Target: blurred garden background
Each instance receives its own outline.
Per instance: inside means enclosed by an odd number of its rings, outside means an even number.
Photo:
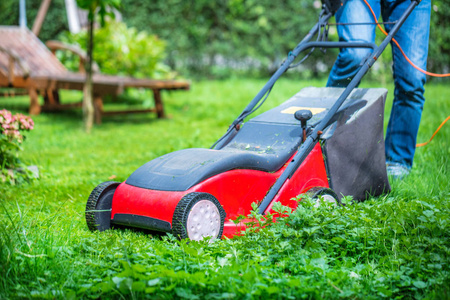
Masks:
[[[13,150],[22,167],[36,166],[40,177],[32,180],[33,175],[11,179],[3,165],[0,186],[0,299],[36,298],[41,299],[113,298],[188,299],[286,299],[361,298],[450,299],[450,169],[450,131],[447,123],[429,145],[417,149],[413,171],[406,179],[393,182],[393,193],[361,203],[335,209],[305,207],[290,215],[286,220],[259,232],[229,240],[221,240],[211,244],[200,242],[183,243],[170,236],[156,237],[145,232],[122,230],[94,233],[88,231],[84,217],[86,201],[93,187],[107,180],[123,181],[139,166],[169,152],[191,147],[208,148],[225,132],[229,125],[259,90],[284,59],[316,22],[320,11],[320,2],[311,0],[285,1],[252,0],[194,1],[167,0],[147,1],[122,0],[118,17],[95,30],[94,58],[103,73],[144,78],[190,80],[190,91],[162,91],[167,118],[159,119],[153,114],[132,114],[107,116],[87,134],[83,128],[81,108],[33,115],[33,129],[23,115],[28,115],[29,96],[0,97],[0,110],[7,110],[28,126],[20,132],[24,137]],[[323,86],[338,52],[317,50],[304,64],[287,72],[276,84],[261,112],[281,104],[305,86]],[[444,0],[435,0],[433,4],[428,71],[440,73],[450,72],[450,9]],[[450,112],[448,80],[429,77],[425,95],[426,99],[418,141],[425,142]],[[86,31],[75,34],[69,32],[65,0],[52,0],[39,36],[42,41],[57,40],[86,47]],[[393,96],[390,49],[387,49],[362,82],[361,87],[383,87],[389,90],[385,115],[386,127]],[[120,97],[104,99],[105,107],[116,109],[154,106],[152,92],[132,88]],[[19,22],[19,0],[1,0],[0,5],[0,25],[18,26]],[[31,28],[42,1],[26,1],[27,24]],[[75,103],[84,97],[82,91],[61,91],[62,102]],[[75,69],[80,61],[67,53],[58,53],[58,57],[68,69]],[[330,26],[330,39],[337,40],[336,31]]]
[[[164,77],[164,75],[150,73],[152,68],[128,69],[122,64],[132,64],[125,59],[146,59],[150,57],[164,64],[186,78],[213,78],[217,79],[235,77],[242,74],[246,76],[269,76],[317,21],[321,5],[318,0],[292,0],[275,2],[267,0],[258,1],[244,0],[210,1],[205,0],[191,1],[168,0],[164,1],[142,1],[122,0],[120,9],[122,24],[115,24],[98,34],[96,60],[100,65],[103,72],[114,74],[128,73],[137,76],[145,74]],[[439,73],[448,73],[450,57],[450,8],[444,0],[435,0],[432,6],[428,71]],[[39,36],[42,41],[57,39],[78,43],[85,48],[85,42],[79,37],[68,34],[69,28],[64,0],[53,0]],[[328,50],[329,54],[316,53],[302,65],[301,72],[293,72],[296,78],[326,77],[334,61],[336,52]],[[19,25],[19,6],[17,0],[3,0],[0,4],[0,18],[2,25]],[[382,64],[373,75],[376,80],[389,80],[391,74],[390,67],[390,54],[387,50],[382,57]],[[26,1],[27,20],[30,27],[36,17],[41,1]],[[110,49],[123,49],[128,47],[134,57],[124,58],[125,51],[116,59],[124,62],[115,65],[111,62]],[[138,42],[146,38],[147,52],[139,51],[143,46]],[[330,32],[331,38],[336,38],[335,28],[331,25]],[[112,30],[116,35],[116,39],[107,39]]]

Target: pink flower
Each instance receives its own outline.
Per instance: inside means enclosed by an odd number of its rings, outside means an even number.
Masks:
[[[8,138],[12,142],[14,141],[18,143],[23,143],[23,135],[19,132],[22,130],[27,130],[25,131],[33,130],[34,126],[33,120],[28,116],[21,114],[17,114],[13,116],[9,111],[4,109],[0,111],[0,133]]]
[[[31,118],[28,117],[21,114],[18,114],[14,117],[18,118],[18,119],[20,125],[20,129],[25,130],[30,130],[30,128],[32,128],[34,124]]]
[[[4,132],[6,137],[8,137],[10,141],[16,140],[18,143],[22,143],[23,139],[23,137],[18,130],[7,130]]]
[[[11,113],[8,111],[4,109],[0,111],[0,117],[1,115],[3,120],[4,119],[3,121],[2,119],[2,123],[11,123],[13,121],[13,117]]]

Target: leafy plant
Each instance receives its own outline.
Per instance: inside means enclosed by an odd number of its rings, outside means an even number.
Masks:
[[[128,27],[125,23],[112,20],[105,24],[105,27],[94,29],[94,37],[96,44],[94,51],[95,62],[99,65],[101,72],[107,74],[131,76],[139,78],[150,78],[161,79],[172,78],[175,74],[162,62],[165,56],[165,49],[166,43],[155,35],[151,35],[144,31],[137,31],[137,28]],[[60,36],[60,40],[67,43],[79,45],[82,49],[86,49],[86,32],[83,31],[77,34],[66,33]],[[63,52],[58,52],[59,57],[64,64],[73,70],[76,70],[77,63],[75,57]]]
[[[18,170],[18,168],[23,166],[18,157],[18,152],[22,150],[21,145],[25,139],[23,132],[32,130],[34,127],[34,123],[31,118],[22,114],[18,114],[12,115],[12,113],[4,109],[0,111],[0,162],[1,171],[0,178],[3,182],[7,181],[13,184],[17,181],[30,177],[30,173],[24,169]]]
[[[251,204],[252,209],[245,219],[243,216],[238,216],[236,220],[243,220],[246,226],[245,233],[254,233],[260,231],[261,229],[272,225],[274,221],[274,214],[269,213],[265,215],[260,214],[258,211],[258,203],[255,202]]]

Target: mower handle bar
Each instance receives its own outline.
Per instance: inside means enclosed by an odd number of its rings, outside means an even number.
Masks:
[[[375,62],[385,49],[399,29],[416,6],[419,4],[420,0],[413,0],[403,14],[380,45],[376,47],[371,55],[366,60],[357,73],[322,120],[313,129],[311,133],[301,145],[291,161],[272,187],[271,188],[259,206],[257,211],[261,214],[264,214],[269,205],[276,196],[284,184],[295,172],[319,140],[321,134],[340,107],[370,68]]]
[[[317,32],[319,27],[331,17],[331,14],[327,14],[318,22],[298,45],[289,54],[287,58],[276,72],[272,76],[270,79],[263,87],[242,112],[239,116],[230,126],[227,132],[216,143],[212,148],[219,149],[226,145],[229,139],[225,138],[232,132],[236,133],[237,129],[236,129],[242,122],[253,110],[256,106],[272,87],[281,76],[290,66],[298,55],[302,52],[311,48],[370,48],[374,51],[378,47],[375,43],[359,42],[322,42],[318,41],[310,42],[309,41]]]
[[[253,109],[281,76],[289,67],[298,55],[302,52],[311,48],[371,48],[374,53],[378,46],[374,43],[362,42],[323,42],[315,41],[313,42],[303,42],[298,45],[292,52],[290,52],[287,59],[266,84],[249,104],[235,121],[232,125],[233,126],[240,124],[247,115],[247,113],[251,112]]]
[[[252,100],[242,112],[236,120],[234,120],[227,131],[211,148],[220,149],[227,144],[228,140],[227,138],[233,131],[233,135],[237,132],[237,128],[240,124],[252,111],[264,96],[272,87],[282,74],[286,71],[297,56],[301,52],[303,44],[309,42],[314,35],[319,31],[321,24],[326,24],[328,20],[332,17],[332,13],[327,13],[323,9],[319,20],[308,33],[303,39],[290,54],[286,60],[282,64],[278,70],[273,74],[269,80]]]

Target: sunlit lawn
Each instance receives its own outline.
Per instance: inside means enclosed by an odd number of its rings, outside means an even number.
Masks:
[[[449,297],[450,229],[448,218],[450,211],[449,159],[450,151],[450,124],[445,125],[430,144],[417,150],[413,172],[405,180],[393,182],[393,192],[388,196],[339,210],[337,218],[330,212],[305,212],[305,223],[299,226],[300,214],[292,217],[292,228],[314,228],[320,218],[329,218],[325,226],[309,236],[282,232],[287,228],[276,227],[271,231],[229,241],[223,240],[210,245],[202,243],[181,244],[170,238],[153,238],[144,233],[120,230],[97,233],[88,232],[84,218],[85,204],[91,190],[98,184],[111,178],[122,182],[138,167],[150,160],[169,152],[190,147],[208,147],[223,134],[228,126],[264,84],[265,80],[247,79],[232,79],[224,81],[193,81],[191,90],[162,94],[168,118],[160,120],[149,114],[108,117],[88,135],[82,129],[81,110],[74,110],[57,113],[45,113],[34,117],[36,128],[28,134],[21,157],[28,165],[38,165],[40,172],[39,180],[20,186],[0,185],[0,298],[76,298],[80,297],[123,298],[227,298],[323,298],[372,298],[401,296],[434,298]],[[419,142],[426,141],[449,113],[448,86],[429,84],[426,90],[426,103],[418,138]],[[298,81],[290,79],[278,81],[263,110],[277,106],[305,86],[323,86],[325,81]],[[10,99],[0,98],[0,107],[16,112],[27,113],[28,97]],[[343,241],[333,239],[338,235],[345,235],[352,230],[358,231],[359,226],[365,226],[365,237],[374,243],[359,245],[357,241],[364,240],[357,232]],[[63,92],[63,101],[75,101],[81,99],[81,93]],[[386,114],[386,125],[392,99],[393,89],[390,85]],[[342,225],[333,234],[327,229],[333,223]],[[384,227],[387,232],[374,238],[377,228]],[[362,87],[379,86],[375,83],[365,83]],[[298,265],[288,263],[298,259]]]

